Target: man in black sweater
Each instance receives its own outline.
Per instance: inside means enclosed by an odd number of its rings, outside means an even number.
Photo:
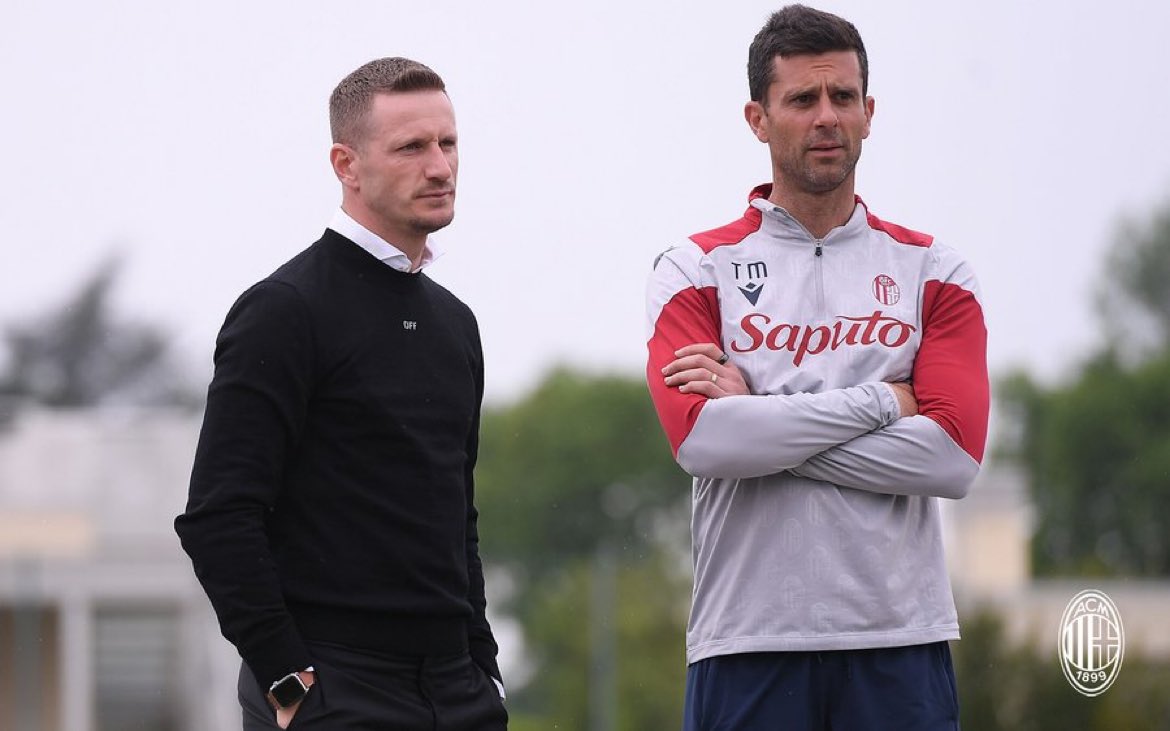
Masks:
[[[426,66],[400,57],[369,62],[346,77],[330,96],[331,162],[343,189],[342,204],[321,239],[244,293],[231,309],[216,344],[215,364],[185,512],[175,520],[176,530],[217,613],[222,631],[243,657],[239,687],[245,731],[288,727],[295,714],[299,729],[330,731],[365,729],[483,731],[506,728],[496,644],[488,624],[473,491],[483,379],[482,353],[475,318],[465,304],[420,272],[437,254],[427,236],[452,222],[458,157],[455,117],[441,78]]]

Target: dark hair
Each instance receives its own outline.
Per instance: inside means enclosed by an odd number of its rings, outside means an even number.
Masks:
[[[445,91],[445,85],[441,77],[430,68],[418,62],[400,57],[391,57],[370,61],[347,75],[331,93],[329,101],[329,112],[332,141],[352,145],[364,136],[364,123],[376,94],[383,93],[422,91]]]
[[[773,81],[774,59],[778,56],[783,57],[853,50],[857,53],[860,68],[863,96],[867,94],[868,80],[868,62],[864,44],[855,26],[839,16],[802,5],[788,5],[774,13],[755,37],[749,49],[748,70],[749,93],[752,100],[765,104],[768,90]]]

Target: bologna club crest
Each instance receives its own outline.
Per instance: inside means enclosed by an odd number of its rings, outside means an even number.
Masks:
[[[900,298],[900,288],[890,276],[883,274],[876,276],[873,282],[872,292],[879,303],[887,306],[891,306],[897,303]]]

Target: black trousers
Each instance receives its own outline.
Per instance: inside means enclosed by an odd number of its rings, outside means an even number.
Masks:
[[[314,661],[315,681],[299,707],[290,726],[289,731],[506,731],[508,717],[497,689],[489,675],[466,654],[443,657],[386,656],[320,642],[306,642]],[[242,665],[238,685],[239,697],[243,712],[243,731],[269,731],[276,729],[275,712],[265,699],[249,669]]]

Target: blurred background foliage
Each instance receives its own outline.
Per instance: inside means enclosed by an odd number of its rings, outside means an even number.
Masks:
[[[992,610],[974,609],[961,615],[962,640],[952,644],[961,711],[961,727],[967,731],[1167,731],[1170,725],[1170,663],[1152,661],[1141,656],[1139,647],[1129,646],[1118,681],[1103,695],[1091,699],[1078,693],[1066,682],[1054,650],[1037,654],[1033,646],[1048,647],[1047,643],[1025,646],[1013,645],[1006,640],[1002,620]]]
[[[688,555],[690,480],[673,462],[642,380],[555,370],[522,401],[485,411],[476,480],[477,500],[483,524],[483,549],[489,562],[507,574],[510,589],[500,609],[524,627],[529,682],[508,695],[514,730],[609,728],[636,729],[680,728],[685,669],[683,635],[690,592]]]
[[[34,405],[62,409],[85,409],[110,404],[131,404],[167,408],[197,409],[202,403],[200,392],[169,352],[167,331],[151,322],[129,320],[116,314],[112,299],[122,261],[116,257],[108,257],[64,302],[0,329],[0,424],[11,419],[21,408]]]
[[[1163,577],[1170,575],[1170,262],[1170,203],[1168,199],[1147,218],[1121,222],[1099,278],[1099,347],[1062,383],[1044,386],[1022,370],[1003,377],[995,394],[1009,418],[1008,436],[997,444],[998,457],[1015,460],[1025,468],[1038,521],[1032,547],[1034,572],[1039,576],[1096,576]]]

